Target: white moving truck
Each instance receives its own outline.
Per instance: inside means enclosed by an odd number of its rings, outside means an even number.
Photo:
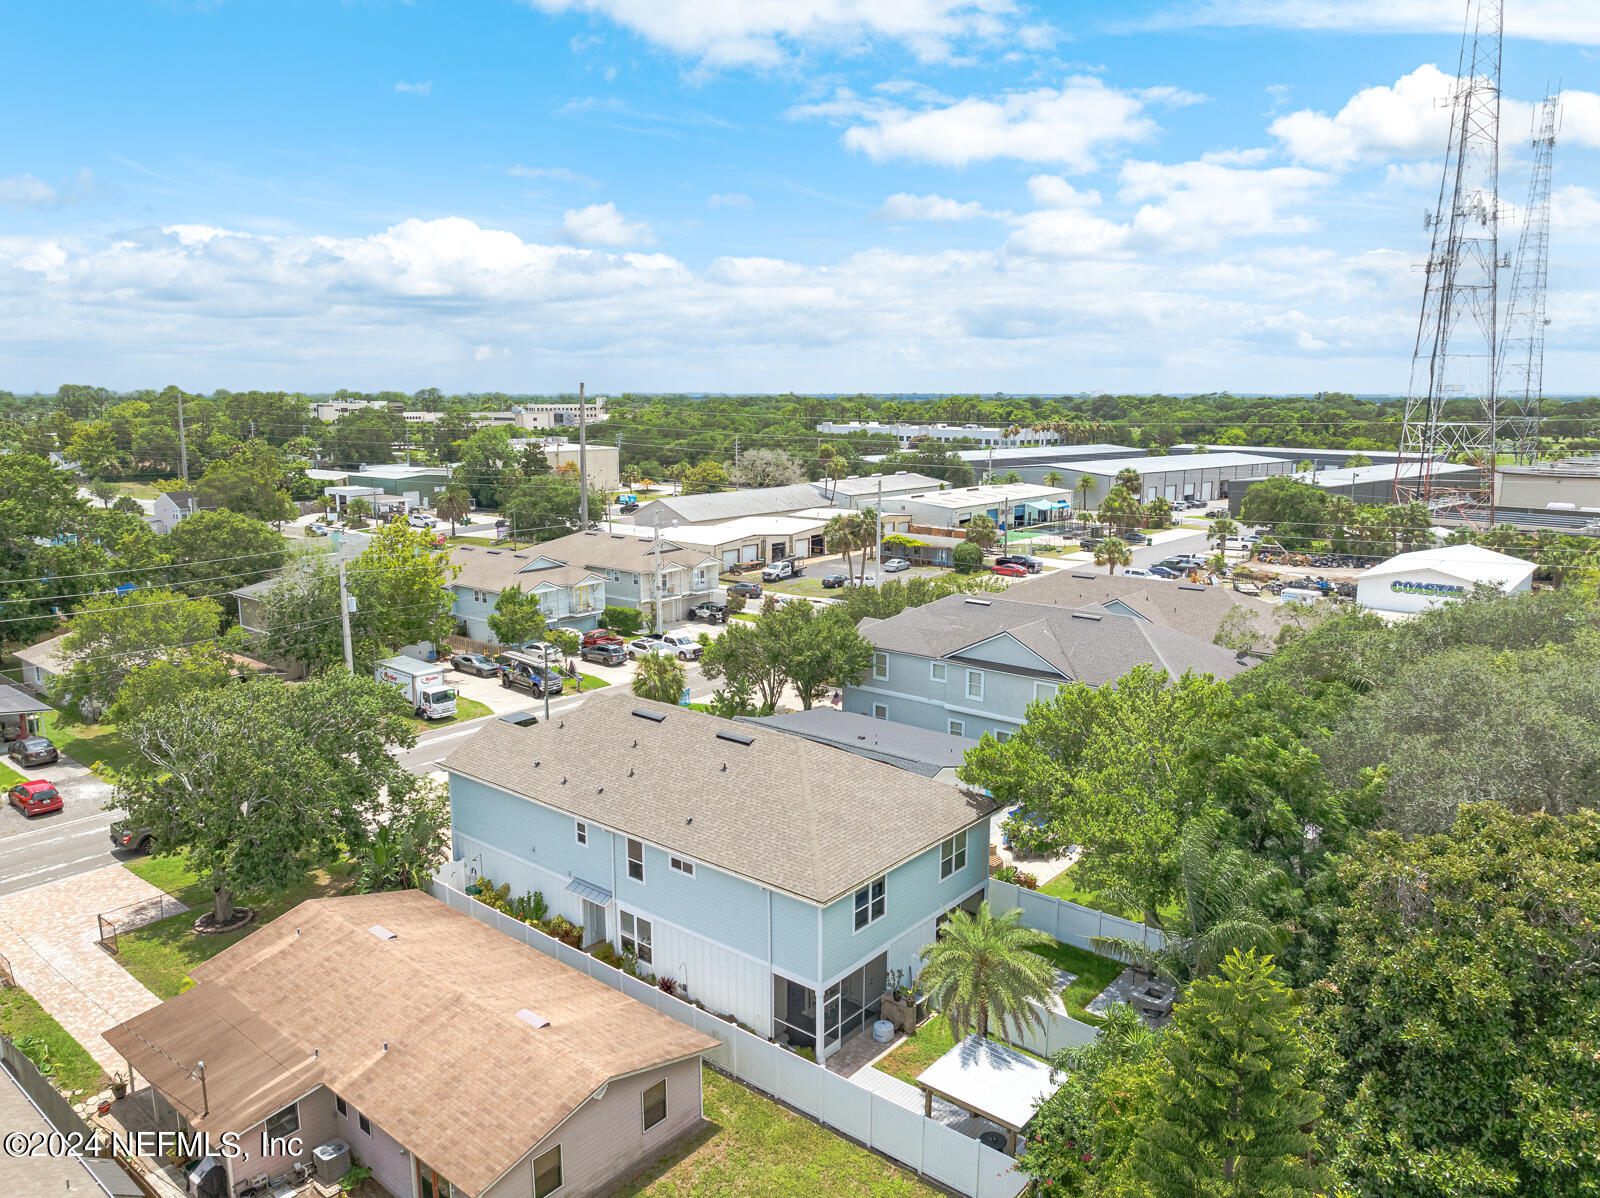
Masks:
[[[457,712],[456,691],[445,684],[445,669],[442,665],[426,663],[403,654],[378,663],[375,672],[375,680],[392,684],[399,688],[417,716],[431,720],[453,717]]]

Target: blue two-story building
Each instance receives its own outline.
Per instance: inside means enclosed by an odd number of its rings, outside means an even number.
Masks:
[[[793,735],[620,695],[592,697],[575,711],[534,726],[492,720],[443,762],[449,778],[454,856],[515,893],[541,892],[552,910],[582,927],[585,947],[604,940],[637,957],[641,970],[672,978],[691,998],[793,1048],[812,1048],[820,1061],[870,1024],[895,970],[910,978],[920,967],[919,954],[954,907],[975,910],[985,891],[992,799]]]

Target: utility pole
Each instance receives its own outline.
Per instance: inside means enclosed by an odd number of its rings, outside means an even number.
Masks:
[[[876,548],[877,564],[875,574],[875,584],[878,588],[882,588],[884,571],[883,552],[882,476],[881,471],[877,477],[877,493],[875,514],[876,530]]]
[[[183,408],[183,392],[178,388],[177,408],[178,422],[178,430],[180,441],[180,452],[181,474],[183,482],[187,485],[189,481],[189,475],[187,462],[186,439]]]
[[[740,454],[740,439],[735,436],[733,445],[734,451],[734,464],[737,469],[739,464]]]
[[[580,529],[588,530],[588,478],[586,466],[586,421],[585,384],[580,381],[579,394],[579,412],[578,416],[579,438],[580,495]]]
[[[992,442],[988,448],[987,469],[985,483],[992,483],[994,475],[993,452]]]
[[[350,622],[349,617],[353,602],[348,593],[346,582],[346,562],[341,559],[338,564],[338,578],[341,630],[345,663],[348,671],[354,673]]]
[[[662,630],[662,571],[661,560],[662,530],[658,516],[655,529],[656,535],[653,550],[655,557],[653,614],[654,632],[658,637]],[[676,521],[672,524],[675,528]]]

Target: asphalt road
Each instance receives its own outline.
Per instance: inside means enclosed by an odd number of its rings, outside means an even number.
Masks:
[[[121,812],[103,810],[112,799],[112,788],[76,761],[66,758],[56,764],[24,768],[26,778],[51,780],[63,798],[63,811],[28,818],[7,802],[0,811],[0,894],[13,893],[69,877],[123,859],[111,853],[108,828]]]
[[[1141,568],[1150,566],[1168,557],[1179,554],[1196,553],[1207,555],[1211,552],[1206,533],[1197,531],[1189,535],[1162,540],[1159,544],[1134,548],[1131,553],[1132,565]]]

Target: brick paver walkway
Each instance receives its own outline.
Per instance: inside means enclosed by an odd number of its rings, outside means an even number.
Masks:
[[[161,891],[121,866],[113,865],[16,894],[0,897],[0,951],[10,960],[18,986],[30,993],[109,1072],[126,1071],[126,1064],[103,1039],[101,1032],[158,1004],[160,1000],[98,945],[97,914],[160,897]]]

